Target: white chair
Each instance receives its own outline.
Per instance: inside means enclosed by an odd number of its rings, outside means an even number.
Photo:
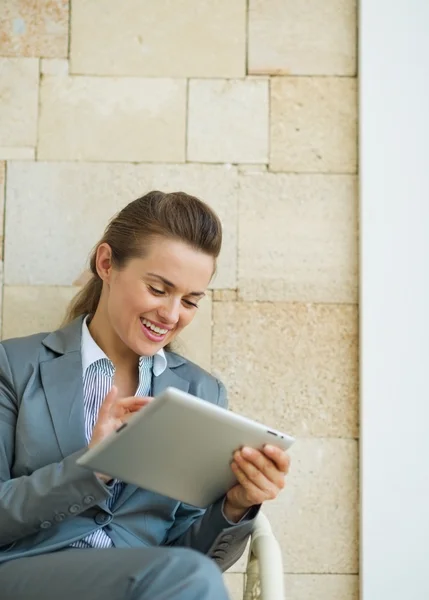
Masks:
[[[281,550],[280,546],[273,532],[270,524],[266,516],[260,512],[257,518],[251,538],[247,565],[245,577],[245,583],[244,600],[285,600],[283,565]]]

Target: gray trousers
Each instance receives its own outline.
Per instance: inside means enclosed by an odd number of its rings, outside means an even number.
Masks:
[[[184,548],[170,548],[157,547],[138,549],[72,549],[31,557],[12,560],[0,565],[0,600],[183,600],[228,600],[229,596],[224,585],[221,572],[215,562],[198,552]]]

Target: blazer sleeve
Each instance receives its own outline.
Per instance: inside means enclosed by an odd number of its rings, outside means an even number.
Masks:
[[[76,459],[86,451],[84,449],[67,457],[60,462],[47,465],[34,471],[31,475],[13,478],[12,474],[14,457],[15,429],[18,416],[18,403],[13,382],[13,377],[6,352],[2,344],[0,344],[0,548],[42,530],[48,528],[60,519],[71,518],[111,496],[108,488],[90,471],[76,465]]]
[[[254,520],[261,506],[252,507],[239,523],[232,523],[225,516],[223,510],[224,498],[222,498],[206,509],[200,509],[181,503],[176,512],[174,523],[168,533],[166,545],[185,546],[199,551],[215,559],[220,568],[225,571],[237,561],[243,553],[250,535],[253,529]],[[227,407],[227,399],[225,387],[218,380],[218,399],[217,404],[225,408]]]

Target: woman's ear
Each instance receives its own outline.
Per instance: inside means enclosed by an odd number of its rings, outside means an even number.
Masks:
[[[112,274],[112,252],[111,248],[108,244],[104,242],[98,246],[96,253],[95,267],[99,276],[105,283],[109,284]]]

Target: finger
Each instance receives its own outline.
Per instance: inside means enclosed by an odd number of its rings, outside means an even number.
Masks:
[[[151,402],[152,398],[148,397],[140,397],[132,396],[130,397],[126,397],[118,399],[116,403],[118,407],[129,410],[137,410],[143,406],[145,406]]]
[[[130,412],[122,416],[121,419],[122,423],[127,423],[135,416],[136,412],[134,411],[135,412]]]
[[[278,469],[275,463],[262,452],[258,450],[246,447],[244,447],[238,454],[243,460],[248,462],[256,468],[260,472],[271,482],[275,484],[281,490],[284,486],[284,473]]]
[[[146,404],[136,403],[136,404],[128,406],[127,408],[117,407],[116,408],[116,412],[122,414],[128,414],[132,415],[138,412],[143,408],[147,405]]]
[[[281,449],[271,445],[265,445],[263,449],[264,454],[270,458],[276,465],[279,470],[287,475],[290,465],[290,456],[286,452]]]
[[[116,418],[123,420],[124,415],[134,415],[138,412],[148,404],[150,400],[142,398],[130,397],[132,398],[128,398],[119,400],[113,405],[111,409],[110,414]],[[126,400],[126,402],[123,401]]]
[[[233,462],[231,466],[233,472],[238,482],[246,492],[247,499],[250,505],[262,504],[265,500],[269,499],[267,494],[262,490],[252,481],[248,478],[246,474],[236,462]]]
[[[110,410],[115,402],[117,401],[118,395],[118,389],[117,387],[113,385],[108,393],[104,399],[99,412],[100,415],[107,414]]]
[[[284,477],[281,473],[277,471],[271,463],[272,469],[271,473],[268,469],[269,475],[266,474],[252,462],[245,459],[238,452],[234,457],[234,458],[240,469],[253,484],[266,495],[266,498],[272,498],[276,497],[278,493],[284,486]],[[269,459],[264,459],[268,462],[269,462]]]

